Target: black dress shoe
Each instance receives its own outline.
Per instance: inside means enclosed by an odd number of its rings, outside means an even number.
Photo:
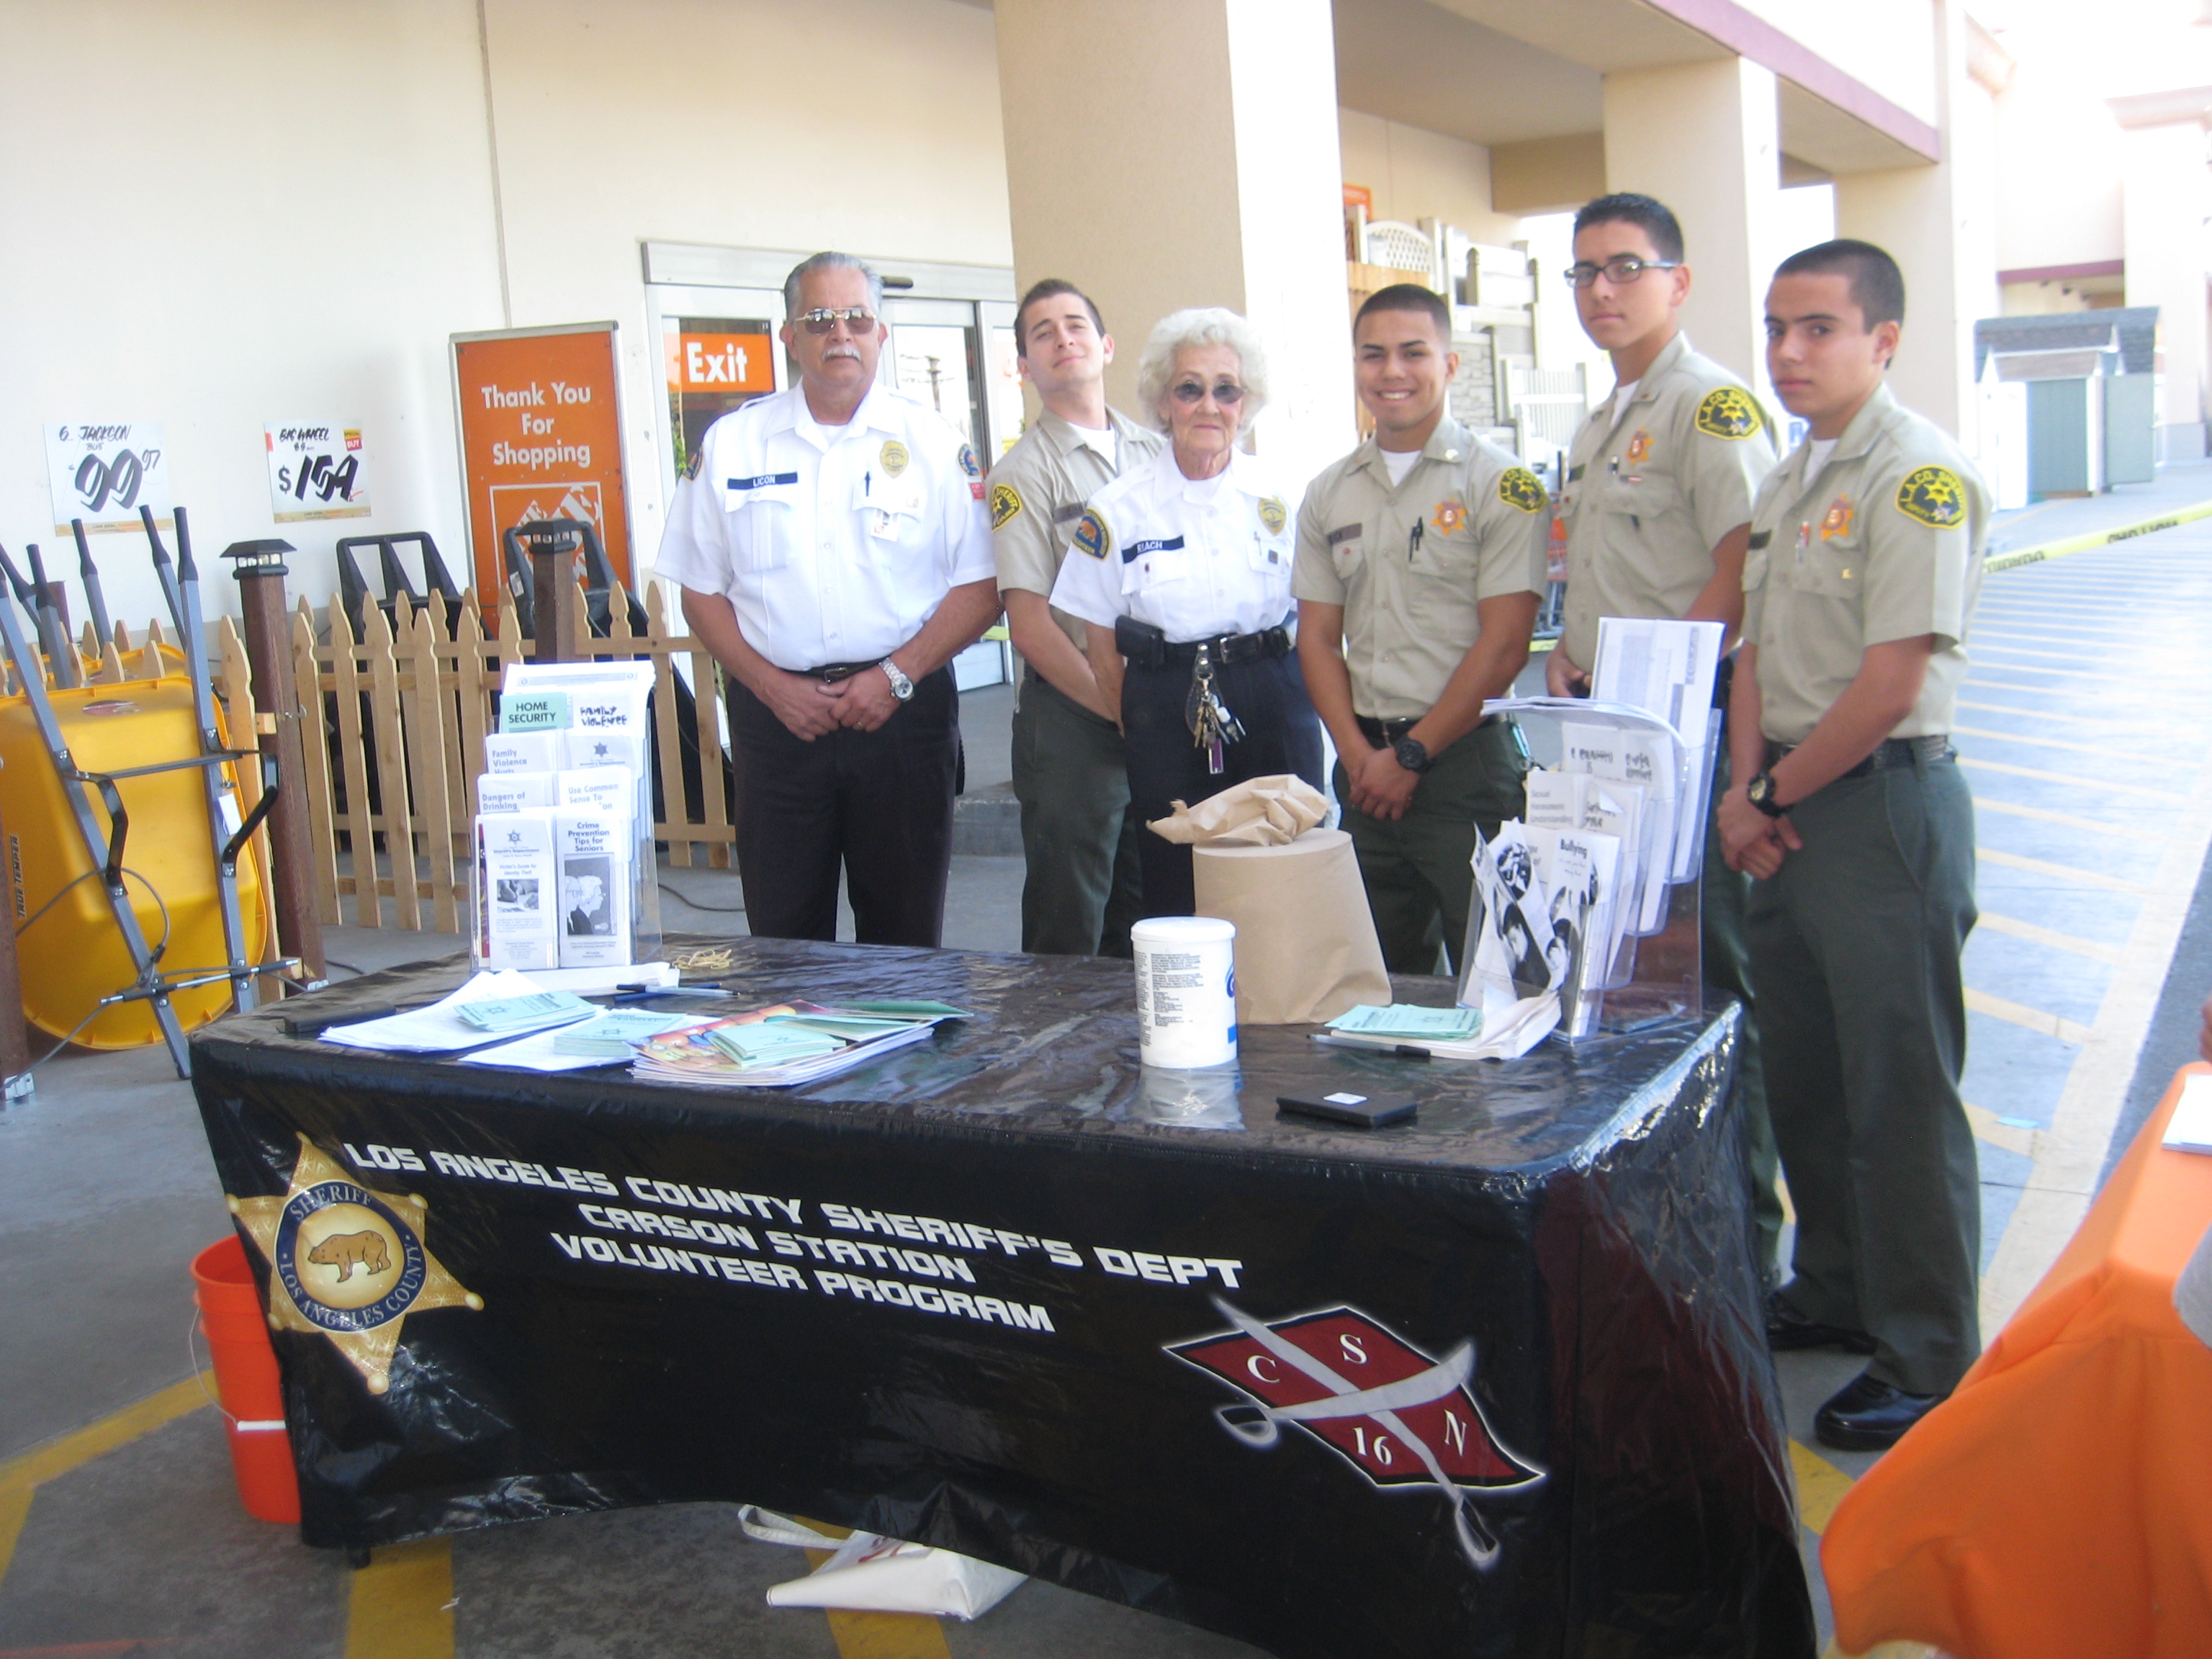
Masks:
[[[1821,1407],[1814,1420],[1815,1437],[1828,1447],[1848,1451],[1881,1451],[1893,1447],[1907,1431],[1948,1396],[1938,1394],[1912,1395],[1863,1373]]]
[[[1872,1354],[1875,1350],[1875,1340],[1865,1332],[1819,1323],[1804,1317],[1778,1294],[1768,1297],[1765,1313],[1766,1334],[1771,1351],[1787,1352],[1832,1346],[1856,1354]]]

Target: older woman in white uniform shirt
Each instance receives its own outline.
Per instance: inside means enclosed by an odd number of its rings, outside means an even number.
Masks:
[[[1139,404],[1170,437],[1170,445],[1091,497],[1051,595],[1051,605],[1091,624],[1089,653],[1109,704],[1120,708],[1133,806],[1148,821],[1167,815],[1175,799],[1194,803],[1251,777],[1293,772],[1322,788],[1322,732],[1302,679],[1288,627],[1294,529],[1288,493],[1267,465],[1236,447],[1239,436],[1266,401],[1266,361],[1255,331],[1239,314],[1206,307],[1172,313],[1154,329],[1139,368]],[[1147,833],[1140,836],[1145,915],[1189,915],[1194,903],[1190,849]]]

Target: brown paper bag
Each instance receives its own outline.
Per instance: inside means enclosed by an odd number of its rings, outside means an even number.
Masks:
[[[1149,830],[1171,842],[1201,845],[1219,842],[1267,846],[1285,844],[1325,820],[1328,801],[1320,792],[1294,775],[1271,775],[1234,785],[1192,805],[1176,800],[1170,816],[1148,823]]]
[[[1284,845],[1199,844],[1193,848],[1197,914],[1234,922],[1237,1016],[1241,1025],[1325,1022],[1360,1004],[1387,1005],[1393,1000],[1384,961],[1350,837],[1342,830],[1312,829]]]

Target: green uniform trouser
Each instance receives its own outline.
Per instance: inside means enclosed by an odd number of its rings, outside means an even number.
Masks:
[[[1777,1190],[1778,1160],[1766,1101],[1761,1047],[1745,937],[1745,915],[1750,878],[1728,867],[1717,829],[1717,805],[1732,781],[1724,743],[1716,757],[1701,882],[1703,983],[1734,996],[1742,1006],[1735,1085],[1746,1133],[1756,1231],[1755,1260],[1764,1282],[1778,1283],[1779,1236],[1784,1213]]]
[[[1941,1395],[1952,1389],[1979,1352],[1977,1285],[1980,1231],[1978,1158],[1958,1090],[1966,1039],[1960,952],[1975,920],[1973,806],[1955,760],[1944,758],[1839,780],[1791,808],[1790,817],[1805,848],[1788,855],[1775,878],[1753,883],[1746,921],[1764,1035],[1769,1108],[1796,1216],[1792,1281],[1781,1294],[1806,1319],[1870,1334],[1878,1344],[1869,1373],[1909,1393]]]
[[[1527,755],[1518,728],[1510,719],[1496,719],[1463,736],[1440,753],[1419,780],[1405,817],[1386,823],[1345,805],[1341,825],[1352,836],[1387,966],[1394,973],[1434,975],[1440,943],[1456,973],[1464,944],[1473,886],[1472,859],[1475,830],[1493,836],[1501,821],[1524,816]],[[1333,785],[1339,801],[1349,803],[1348,775],[1340,762],[1333,774]]]
[[[1031,953],[1131,957],[1129,927],[1140,914],[1141,886],[1135,837],[1141,829],[1130,808],[1122,738],[1113,726],[1032,674],[1023,684],[1012,727],[1012,781],[1020,805],[1026,872],[1022,901],[1022,950]]]

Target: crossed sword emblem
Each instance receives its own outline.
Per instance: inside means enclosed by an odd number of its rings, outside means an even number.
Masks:
[[[1397,1414],[1399,1411],[1441,1400],[1462,1389],[1471,1379],[1474,1358],[1473,1340],[1465,1340],[1428,1369],[1394,1382],[1364,1389],[1266,1325],[1215,1295],[1212,1303],[1237,1328],[1276,1358],[1331,1391],[1328,1397],[1283,1407],[1263,1403],[1219,1407],[1215,1414],[1227,1430],[1256,1449],[1269,1449],[1279,1441],[1280,1423],[1307,1423],[1364,1416],[1387,1427],[1415,1455],[1450,1503],[1455,1535],[1463,1552],[1476,1568],[1486,1568],[1496,1559],[1500,1546],[1472,1505],[1468,1493],[1445,1473],[1433,1450]]]

